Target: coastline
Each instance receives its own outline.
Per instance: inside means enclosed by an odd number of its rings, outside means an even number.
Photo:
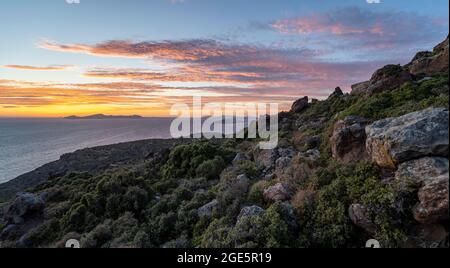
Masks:
[[[140,140],[93,147],[76,150],[74,152],[61,155],[58,160],[44,164],[32,171],[23,174],[9,181],[0,184],[0,203],[5,202],[11,198],[18,192],[34,187],[45,181],[49,178],[61,176],[74,172],[88,172],[96,174],[132,163],[134,164],[142,162],[156,154],[160,154],[174,146],[183,143],[189,142],[189,139],[148,139],[144,140]]]

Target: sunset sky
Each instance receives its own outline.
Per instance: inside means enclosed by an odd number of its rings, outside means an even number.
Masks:
[[[191,101],[192,96],[202,96],[206,102],[278,102],[284,110],[296,99],[306,95],[315,98],[326,98],[337,85],[349,92],[351,84],[369,79],[374,70],[388,63],[405,64],[420,50],[430,50],[448,35],[449,0],[348,0],[344,1],[306,0],[80,0],[80,4],[69,4],[64,0],[1,0],[0,8],[0,117],[60,117],[74,114],[83,115],[96,113],[153,116],[168,116],[170,107],[175,103]]]

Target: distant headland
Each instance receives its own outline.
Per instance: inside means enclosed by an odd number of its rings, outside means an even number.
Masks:
[[[110,115],[98,114],[94,114],[96,115],[83,116],[79,116],[71,115],[73,116],[64,117],[64,119],[143,119],[144,117],[137,115],[123,116],[125,115]]]

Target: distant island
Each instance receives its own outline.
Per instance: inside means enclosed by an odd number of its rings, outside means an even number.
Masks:
[[[143,119],[143,117],[138,115],[122,116],[124,115],[110,115],[98,114],[94,114],[96,115],[91,115],[82,117],[73,115],[72,116],[64,117],[64,119]]]

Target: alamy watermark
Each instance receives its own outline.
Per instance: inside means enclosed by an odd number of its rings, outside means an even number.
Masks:
[[[278,144],[278,103],[207,103],[203,105],[201,97],[193,97],[192,105],[185,103],[178,103],[173,105],[171,109],[171,116],[178,116],[172,122],[170,129],[171,136],[174,138],[202,138],[211,139],[215,138],[220,139],[224,138],[251,139],[260,139],[259,148],[266,150],[274,149]]]

